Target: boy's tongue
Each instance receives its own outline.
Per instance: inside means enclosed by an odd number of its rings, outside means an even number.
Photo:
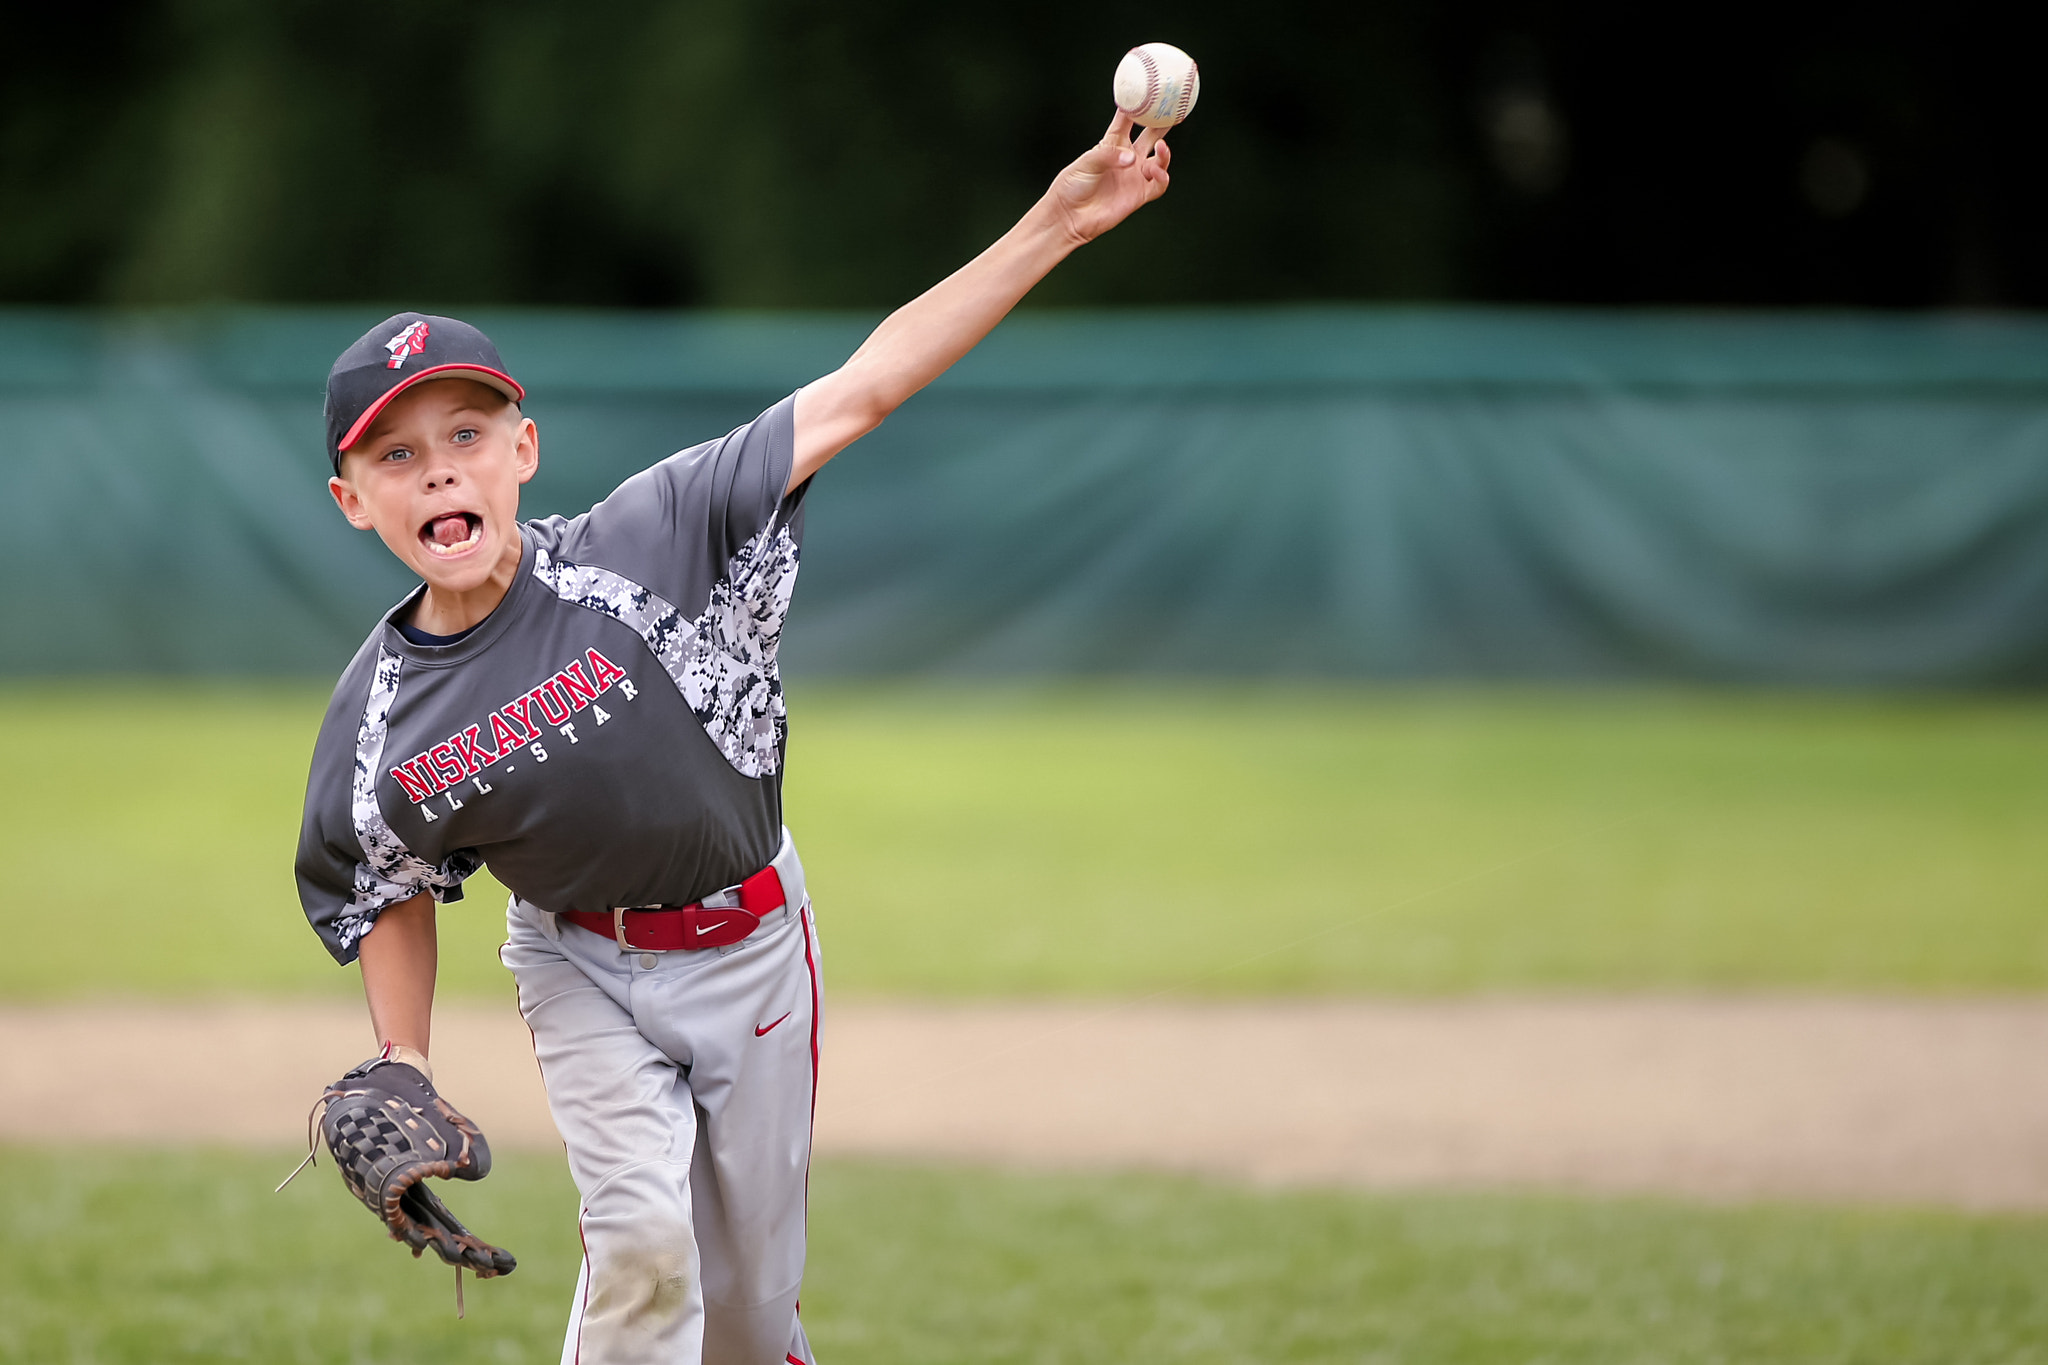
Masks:
[[[467,540],[471,534],[468,520],[463,514],[451,514],[435,519],[428,527],[430,539],[443,546],[452,546]]]

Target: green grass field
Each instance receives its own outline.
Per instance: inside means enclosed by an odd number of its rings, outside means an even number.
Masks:
[[[2048,1357],[2048,1223],[1953,1216],[1439,1195],[1258,1194],[1161,1177],[1052,1177],[830,1163],[815,1172],[805,1318],[822,1357],[833,1365],[951,1365],[955,1362],[1417,1362],[1429,1365],[1773,1362],[1778,1365],[2015,1365]],[[522,1267],[508,1279],[468,1288],[469,1320],[454,1320],[451,1272],[406,1257],[323,1169],[272,1195],[292,1156],[102,1152],[62,1155],[0,1148],[0,1362],[126,1363],[439,1361],[454,1365],[555,1361],[575,1270],[574,1194],[555,1159],[510,1154],[488,1181],[450,1194],[465,1219],[519,1253]]]
[[[1294,688],[859,689],[797,686],[787,805],[813,877],[835,990],[926,994],[1424,992],[1506,989],[1806,988],[1926,991],[2039,990],[2048,980],[2048,703],[2027,699],[1948,700],[1611,692],[1416,692]],[[354,991],[302,924],[289,874],[305,764],[323,697],[308,689],[80,685],[9,688],[0,733],[15,779],[0,792],[2,994]],[[502,996],[509,988],[494,959],[504,893],[481,876],[467,900],[444,910],[443,989]]]
[[[2048,702],[1680,693],[1221,688],[869,689],[798,686],[788,806],[818,894],[834,991],[958,995],[1653,989],[2040,990],[2048,981]],[[816,1171],[806,1318],[831,1365],[1067,1361],[1962,1365],[2048,1361],[2048,1220],[1503,1196],[1269,1193],[1153,1176],[1052,1177],[830,1162]],[[489,1182],[451,1194],[462,1214],[521,1254],[516,1277],[470,1289],[470,1320],[453,1320],[449,1273],[406,1258],[322,1169],[271,1196],[292,1155],[0,1149],[0,1362],[553,1362],[575,1265],[574,1198],[558,1158],[507,1152]],[[0,793],[1,999],[129,993],[355,993],[303,925],[289,877],[304,767],[324,696],[305,687],[51,686],[7,688],[0,737],[14,779]],[[479,876],[468,899],[443,911],[445,991],[507,998],[495,956],[503,892]]]

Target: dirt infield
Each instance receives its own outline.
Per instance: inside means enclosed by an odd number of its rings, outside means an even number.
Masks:
[[[2048,1002],[1646,998],[1119,1006],[836,1003],[827,1020],[818,1120],[819,1151],[1053,1166],[1163,1168],[1274,1182],[1655,1192],[1719,1199],[1782,1198],[2048,1211]],[[371,1045],[363,1010],[347,1004],[103,1005],[0,1008],[0,1140],[229,1143],[284,1148],[303,1141],[306,1109],[321,1085]],[[504,1147],[556,1145],[525,1029],[509,1004],[442,1008],[433,1047],[441,1084]],[[164,1105],[194,1085],[204,1088],[204,1121],[167,1132]]]

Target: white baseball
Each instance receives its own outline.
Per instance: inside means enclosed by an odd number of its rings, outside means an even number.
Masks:
[[[1117,66],[1113,82],[1113,96],[1118,107],[1131,115],[1136,123],[1147,128],[1168,128],[1184,120],[1192,110],[1200,93],[1199,67],[1187,53],[1170,44],[1155,41],[1131,49]]]

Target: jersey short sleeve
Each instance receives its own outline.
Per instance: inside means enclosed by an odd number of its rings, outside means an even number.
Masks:
[[[784,494],[794,461],[794,394],[723,438],[681,451],[629,480],[580,518],[531,523],[541,542],[535,574],[563,600],[622,622],[639,634],[727,760],[744,776],[761,777],[777,770],[786,733],[784,700],[776,660],[800,559],[803,487]]]
[[[794,462],[794,394],[725,436],[676,453],[629,479],[584,515],[533,523],[555,559],[609,570],[695,615],[709,600],[717,583],[746,578],[748,570],[781,554],[792,559],[801,543],[801,488],[784,497]]]
[[[462,882],[482,864],[473,850],[452,851],[437,864],[422,860],[393,834],[376,794],[396,679],[395,657],[377,647],[374,635],[343,675],[324,718],[312,760],[295,869],[301,903],[313,928],[336,960],[345,963],[357,956],[357,945],[384,909],[425,892],[442,901],[460,900]]]

